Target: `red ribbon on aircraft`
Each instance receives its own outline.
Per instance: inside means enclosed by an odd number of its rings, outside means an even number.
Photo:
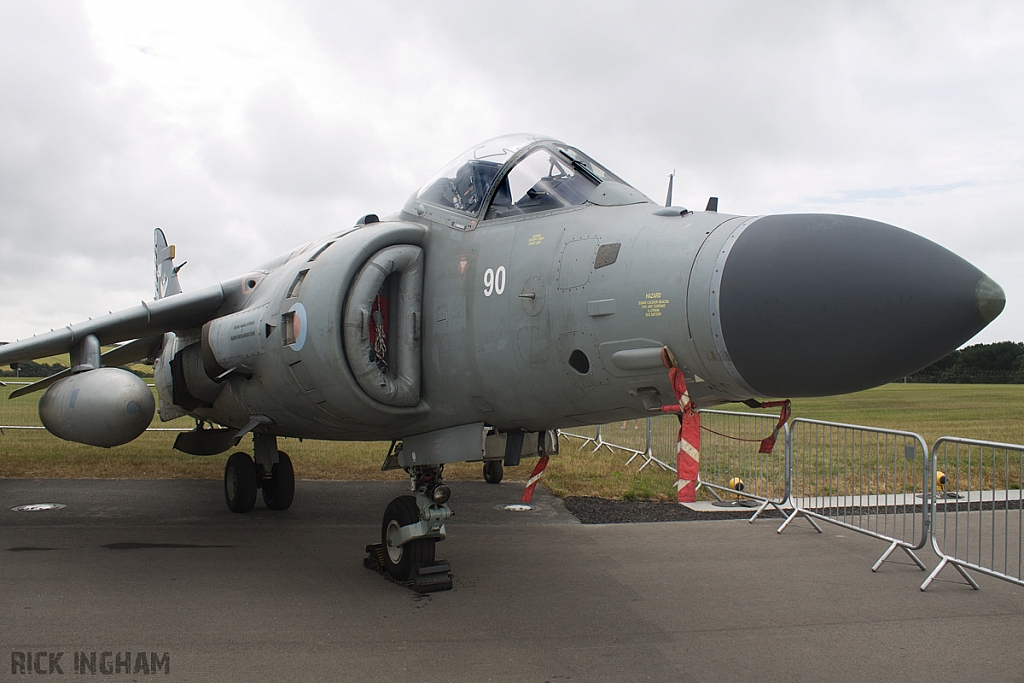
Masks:
[[[550,457],[546,455],[541,457],[534,469],[524,491],[522,498],[522,503],[528,503],[532,502],[533,492],[545,469]]]
[[[692,401],[690,400],[683,372],[675,366],[674,359],[669,356],[673,365],[669,369],[669,376],[672,387],[678,401],[678,405],[663,406],[661,410],[665,413],[676,413],[680,420],[680,428],[677,455],[677,499],[679,503],[689,503],[696,502],[696,486],[699,474],[700,448],[700,417]]]
[[[761,408],[782,407],[778,422],[775,427],[771,435],[763,439],[760,444],[759,450],[759,454],[772,454],[778,434],[782,427],[788,420],[791,415],[791,401],[787,398],[786,400],[763,402],[759,403]]]

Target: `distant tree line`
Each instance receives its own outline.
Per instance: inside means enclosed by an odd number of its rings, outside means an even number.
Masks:
[[[68,365],[60,362],[48,363],[43,363],[32,361],[24,361],[17,364],[17,368],[6,366],[0,367],[0,377],[45,378],[67,369]],[[118,366],[122,369],[144,378],[153,378],[152,368],[147,367],[140,369],[136,367],[124,366]],[[10,343],[0,341],[0,346]]]
[[[68,366],[59,362],[53,363],[40,363],[32,361],[25,361],[18,364],[18,369],[16,370],[7,366],[3,369],[0,369],[0,376],[5,377],[21,377],[38,378],[47,377],[66,369]]]
[[[0,369],[0,377],[44,378],[67,369],[67,365],[59,362],[51,363],[39,363],[32,361],[19,362],[17,370],[7,367]],[[153,378],[153,372],[148,368],[140,369],[128,366],[120,366],[120,368],[143,378]]]
[[[931,365],[909,376],[906,381],[921,383],[976,383],[983,384],[1024,383],[1024,343],[1006,341],[989,344],[977,344],[954,351]]]

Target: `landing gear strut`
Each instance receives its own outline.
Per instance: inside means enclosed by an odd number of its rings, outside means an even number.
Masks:
[[[272,435],[254,434],[255,461],[245,452],[236,452],[229,457],[225,467],[224,480],[225,499],[230,510],[237,513],[249,513],[255,505],[257,489],[262,489],[263,500],[268,508],[274,510],[284,510],[291,506],[294,496],[294,471],[289,456],[282,451],[277,450],[276,437]]]
[[[452,589],[450,567],[447,562],[434,560],[436,542],[446,537],[444,524],[454,514],[447,504],[451,491],[442,481],[443,465],[406,467],[411,479],[414,495],[405,494],[391,501],[384,514],[381,529],[381,543],[367,546],[369,556],[364,563],[367,567],[384,573],[394,581],[424,593]]]

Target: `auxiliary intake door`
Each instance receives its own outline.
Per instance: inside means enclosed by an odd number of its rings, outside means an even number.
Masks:
[[[406,244],[387,247],[374,254],[364,265],[354,279],[347,295],[343,317],[343,342],[348,363],[358,384],[371,398],[386,405],[404,407],[416,406],[420,399],[422,303],[424,265],[422,248]]]

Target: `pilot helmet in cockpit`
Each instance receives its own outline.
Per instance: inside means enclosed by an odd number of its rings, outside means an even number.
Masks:
[[[455,186],[458,204],[457,208],[469,213],[477,212],[490,186],[502,165],[496,162],[481,160],[470,160],[458,169],[455,180]]]

